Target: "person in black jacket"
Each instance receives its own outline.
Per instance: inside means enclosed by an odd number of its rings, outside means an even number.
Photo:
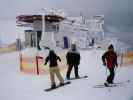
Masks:
[[[79,78],[78,70],[78,66],[80,63],[80,53],[77,51],[76,46],[77,45],[73,44],[72,43],[71,50],[70,49],[66,55],[66,57],[68,68],[66,76],[66,77],[69,81],[70,77],[71,71],[74,66],[75,78]]]
[[[50,54],[46,57],[45,62],[45,66],[49,60],[50,65],[49,63],[49,65],[50,69],[49,67],[50,71],[50,76],[51,84],[51,88],[55,88],[56,87],[55,78],[55,73],[60,82],[60,85],[64,85],[64,81],[63,78],[60,73],[58,66],[57,60],[61,61],[60,57],[56,55],[54,51],[52,50],[50,50],[49,53]]]

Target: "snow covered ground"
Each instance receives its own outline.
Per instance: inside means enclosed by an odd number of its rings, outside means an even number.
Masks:
[[[18,52],[11,53],[3,55],[0,56],[0,100],[54,100],[104,100],[118,100],[116,99],[123,100],[133,100],[133,77],[132,79],[133,73],[133,67],[131,66],[118,68],[116,72],[116,75],[115,82],[124,82],[128,80],[131,82],[123,84],[121,87],[105,88],[94,88],[95,85],[103,84],[106,78],[107,73],[106,72],[106,68],[102,65],[101,58],[103,51],[99,50],[91,50],[87,51],[83,50],[84,51],[80,51],[81,55],[81,62],[79,67],[80,75],[88,75],[88,78],[86,79],[77,80],[73,80],[71,84],[64,87],[59,88],[56,90],[49,92],[44,92],[44,89],[48,88],[50,85],[49,78],[48,80],[49,75],[43,75],[37,76],[33,75],[25,74],[22,72],[20,72],[19,59]],[[64,76],[65,78],[65,74],[64,72]]]

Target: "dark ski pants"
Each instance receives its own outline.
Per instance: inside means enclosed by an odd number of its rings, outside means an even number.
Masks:
[[[114,68],[109,68],[110,75],[107,77],[107,82],[109,83],[113,83],[114,77],[115,75]]]
[[[78,65],[69,65],[68,68],[66,76],[67,79],[70,79],[70,75],[73,67],[74,67],[75,77],[78,78],[79,77],[78,70]]]

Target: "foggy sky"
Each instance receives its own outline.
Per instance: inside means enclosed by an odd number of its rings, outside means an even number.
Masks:
[[[133,26],[133,0],[1,0],[0,3],[0,19],[7,19],[5,18],[11,19],[12,17],[14,20],[16,16],[21,14],[25,14],[32,13],[32,12],[36,13],[40,12],[41,8],[49,8],[49,9],[53,8],[62,9],[66,11],[70,16],[79,16],[81,11],[84,16],[101,15],[101,14],[105,15],[105,24],[120,26]]]

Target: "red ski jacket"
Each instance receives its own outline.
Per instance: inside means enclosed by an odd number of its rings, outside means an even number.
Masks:
[[[107,65],[108,68],[114,68],[116,66],[117,67],[118,66],[117,61],[117,54],[113,51],[108,51],[104,53],[102,57],[102,60],[105,65]]]

